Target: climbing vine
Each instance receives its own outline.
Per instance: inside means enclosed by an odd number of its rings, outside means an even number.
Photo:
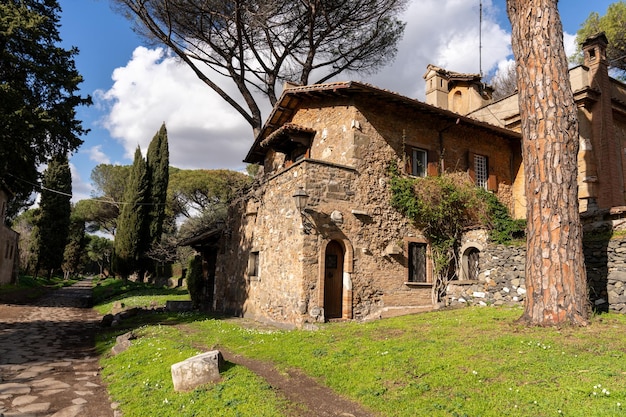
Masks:
[[[434,266],[433,301],[439,301],[449,280],[456,270],[458,248],[463,231],[472,226],[480,226],[489,228],[491,240],[500,243],[506,243],[523,232],[523,224],[510,218],[506,207],[491,193],[476,186],[466,173],[444,173],[439,176],[412,178],[401,175],[396,163],[392,163],[389,169],[391,180],[391,205],[402,213],[421,229],[430,243],[432,259]]]

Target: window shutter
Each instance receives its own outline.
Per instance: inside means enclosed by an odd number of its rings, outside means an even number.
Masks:
[[[471,179],[471,180],[475,182],[475,174],[474,163],[475,155],[473,152],[469,151],[467,153],[467,161],[468,173]]]
[[[405,173],[411,175],[413,171],[412,162],[413,161],[412,154],[412,148],[408,147],[405,150],[405,165],[404,169]]]
[[[493,167],[489,160],[487,160],[488,167],[488,171],[489,175],[488,174],[487,189],[488,191],[492,191],[496,192],[498,188],[497,176]]]
[[[428,150],[427,153],[427,176],[435,176],[439,175],[439,165],[438,154],[437,152],[432,150]]]

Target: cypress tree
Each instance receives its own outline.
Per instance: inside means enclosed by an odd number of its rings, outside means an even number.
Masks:
[[[39,215],[36,221],[37,235],[36,249],[38,262],[36,270],[43,269],[47,270],[47,278],[51,278],[54,270],[60,268],[63,261],[64,249],[67,243],[70,224],[72,187],[71,174],[67,155],[60,154],[53,157],[43,175]]]
[[[137,147],[130,173],[123,196],[123,206],[118,221],[118,226],[114,246],[114,269],[126,280],[129,275],[142,269],[141,258],[149,243],[145,220],[146,214],[146,203],[149,192],[149,184],[146,164],[139,147]]]
[[[146,218],[148,226],[150,247],[160,242],[163,229],[163,223],[165,216],[165,205],[167,197],[167,191],[169,179],[169,155],[167,131],[164,123],[153,138],[149,146],[147,153],[147,168],[150,185],[150,195],[149,202],[151,203],[149,212]]]
[[[64,258],[62,266],[64,274],[64,279],[68,279],[77,274],[81,260],[87,241],[85,234],[85,220],[73,210],[70,217],[70,224],[68,230],[68,234],[67,243],[64,250]]]

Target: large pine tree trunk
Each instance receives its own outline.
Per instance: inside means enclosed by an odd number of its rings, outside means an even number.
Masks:
[[[507,10],[512,26],[512,44],[517,66],[519,99],[522,135],[523,160],[525,169],[525,190],[527,202],[527,219],[526,300],[524,313],[521,320],[534,325],[587,324],[589,312],[585,267],[582,246],[582,231],[578,207],[577,173],[578,131],[577,111],[571,88],[563,42],[563,32],[557,8],[557,0],[507,0]]]

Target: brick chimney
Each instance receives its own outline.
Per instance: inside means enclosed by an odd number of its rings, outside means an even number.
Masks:
[[[624,175],[622,163],[622,152],[615,134],[611,96],[611,80],[608,73],[608,63],[606,55],[608,41],[605,33],[600,33],[586,39],[582,45],[584,56],[584,64],[589,70],[589,84],[591,88],[599,93],[597,101],[591,104],[591,128],[592,134],[591,143],[597,167],[603,167],[598,172],[597,203],[600,208],[606,208],[625,205],[624,192]]]

